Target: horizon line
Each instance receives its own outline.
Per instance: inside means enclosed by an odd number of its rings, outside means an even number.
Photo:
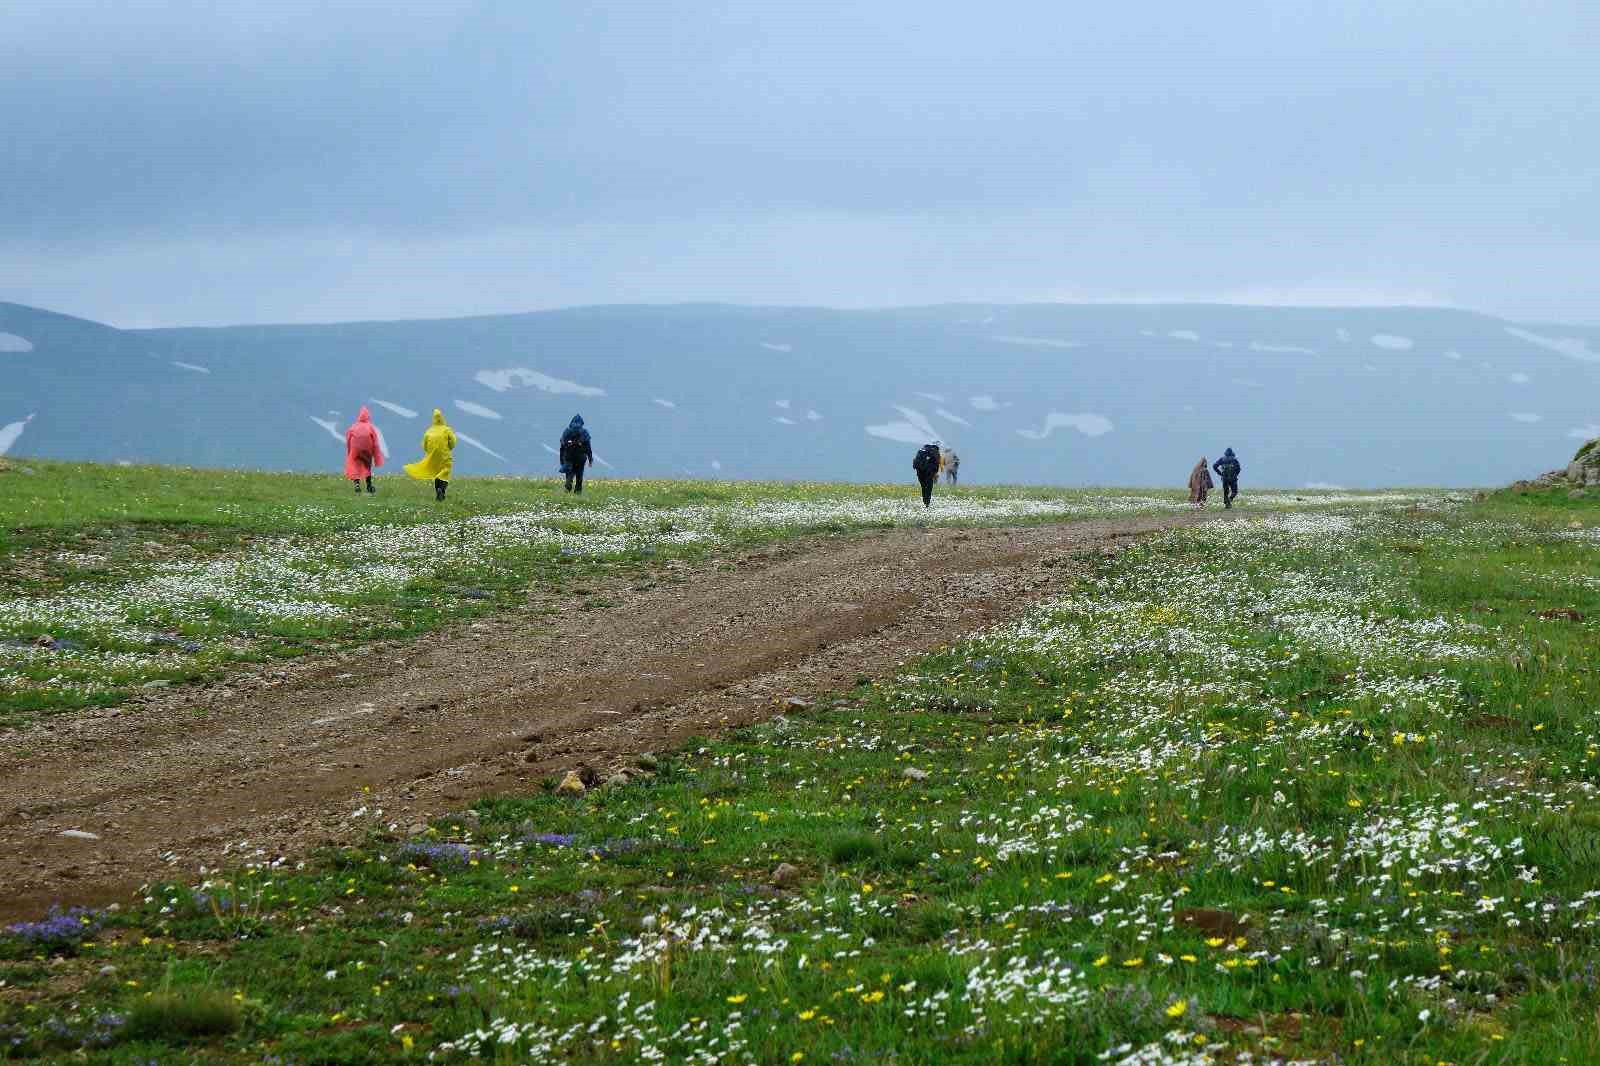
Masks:
[[[125,333],[149,333],[180,330],[281,329],[374,325],[439,323],[526,317],[589,311],[656,310],[714,308],[741,311],[820,312],[865,314],[933,310],[944,308],[998,309],[1079,307],[1152,309],[1167,307],[1220,308],[1247,310],[1387,312],[1400,311],[1442,312],[1477,317],[1510,324],[1600,328],[1600,323],[1514,319],[1464,306],[1444,303],[1327,303],[1311,301],[1303,303],[1235,301],[1160,297],[1132,297],[1113,299],[1069,299],[1016,301],[962,300],[922,303],[846,306],[818,303],[742,303],[713,300],[576,304],[482,313],[293,321],[239,321],[219,323],[129,327],[35,305],[0,300],[0,305],[72,319]]]

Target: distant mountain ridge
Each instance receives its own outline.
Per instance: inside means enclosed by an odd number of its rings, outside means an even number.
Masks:
[[[343,429],[367,403],[396,458],[412,458],[431,409],[442,407],[462,438],[457,469],[470,474],[552,474],[558,432],[579,411],[595,432],[600,475],[909,480],[913,445],[937,437],[961,452],[963,477],[980,482],[1179,486],[1196,460],[1234,446],[1244,463],[1244,484],[1284,486],[1473,485],[1499,483],[1564,460],[1580,440],[1600,434],[1600,327],[1516,323],[1463,310],[1402,308],[1283,308],[1211,305],[955,305],[877,310],[742,307],[729,305],[605,306],[443,320],[126,330],[16,304],[0,303],[0,452],[80,460],[340,471]]]

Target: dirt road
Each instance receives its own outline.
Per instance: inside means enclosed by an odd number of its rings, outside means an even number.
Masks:
[[[899,530],[851,537],[813,538],[698,567],[669,563],[654,588],[600,588],[560,601],[536,595],[529,608],[411,642],[386,644],[235,678],[219,686],[174,691],[122,709],[70,715],[0,740],[0,918],[34,914],[54,902],[106,902],[150,880],[193,879],[198,870],[259,853],[276,857],[365,831],[351,813],[362,806],[405,828],[491,793],[528,788],[546,774],[585,763],[603,771],[635,752],[661,749],[694,734],[759,720],[787,700],[851,686],[859,676],[883,676],[905,659],[1019,612],[1071,577],[1075,553],[1196,520],[1186,515],[994,530]],[[62,836],[71,829],[99,839]]]

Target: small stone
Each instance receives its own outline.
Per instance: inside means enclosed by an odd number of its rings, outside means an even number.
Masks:
[[[424,835],[428,832],[429,828],[426,824],[420,823],[416,823],[409,827],[408,831],[408,835],[413,836],[419,836]]]
[[[1177,911],[1173,917],[1178,924],[1209,934],[1232,938],[1247,932],[1248,916],[1240,915],[1229,911],[1211,908],[1191,908]]]
[[[64,838],[85,841],[97,841],[101,839],[98,835],[91,832],[75,829],[69,829],[63,831],[58,835]]]
[[[171,680],[165,679],[157,679],[145,683],[140,687],[150,690],[170,688],[172,684]]]
[[[790,697],[785,702],[785,706],[794,709],[804,709],[813,706],[812,701],[799,697]]]
[[[476,830],[481,828],[481,816],[474,810],[469,809],[461,812],[452,819],[458,822],[470,829]]]
[[[1579,488],[1571,490],[1568,494],[1568,499],[1580,499],[1586,497],[1587,493],[1586,489]]]
[[[644,752],[639,754],[636,758],[636,763],[641,769],[653,772],[657,770],[659,766],[658,758],[653,754],[648,752]]]
[[[610,788],[615,788],[625,786],[629,781],[628,775],[622,773],[615,773],[605,781],[605,787]]]
[[[107,964],[98,969],[99,976],[111,976],[117,974],[117,967],[113,965]]]
[[[555,792],[560,795],[582,796],[587,791],[586,787],[576,771],[569,771],[556,787]]]
[[[788,887],[798,883],[801,877],[801,872],[799,868],[786,862],[778,865],[773,871],[770,879],[773,885],[781,888]]]
[[[930,775],[927,771],[914,767],[906,767],[902,773],[902,777],[907,780],[914,782],[922,782],[927,780]]]
[[[33,643],[35,647],[46,649],[54,649],[57,643],[54,637],[49,635],[40,635]]]

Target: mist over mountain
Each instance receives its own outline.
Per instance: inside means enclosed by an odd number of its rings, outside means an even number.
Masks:
[[[366,403],[396,459],[413,459],[432,408],[442,408],[461,436],[456,470],[469,475],[553,473],[558,434],[574,412],[585,415],[603,463],[594,475],[910,480],[913,446],[936,437],[961,452],[963,479],[980,482],[1180,486],[1196,459],[1234,446],[1244,463],[1244,486],[1480,485],[1504,482],[1560,465],[1581,439],[1600,434],[1600,328],[1520,323],[1455,309],[1327,309],[1192,305],[950,305],[869,311],[709,305],[607,306],[463,319],[126,331],[24,306],[0,302],[0,455],[341,472],[343,430]]]

